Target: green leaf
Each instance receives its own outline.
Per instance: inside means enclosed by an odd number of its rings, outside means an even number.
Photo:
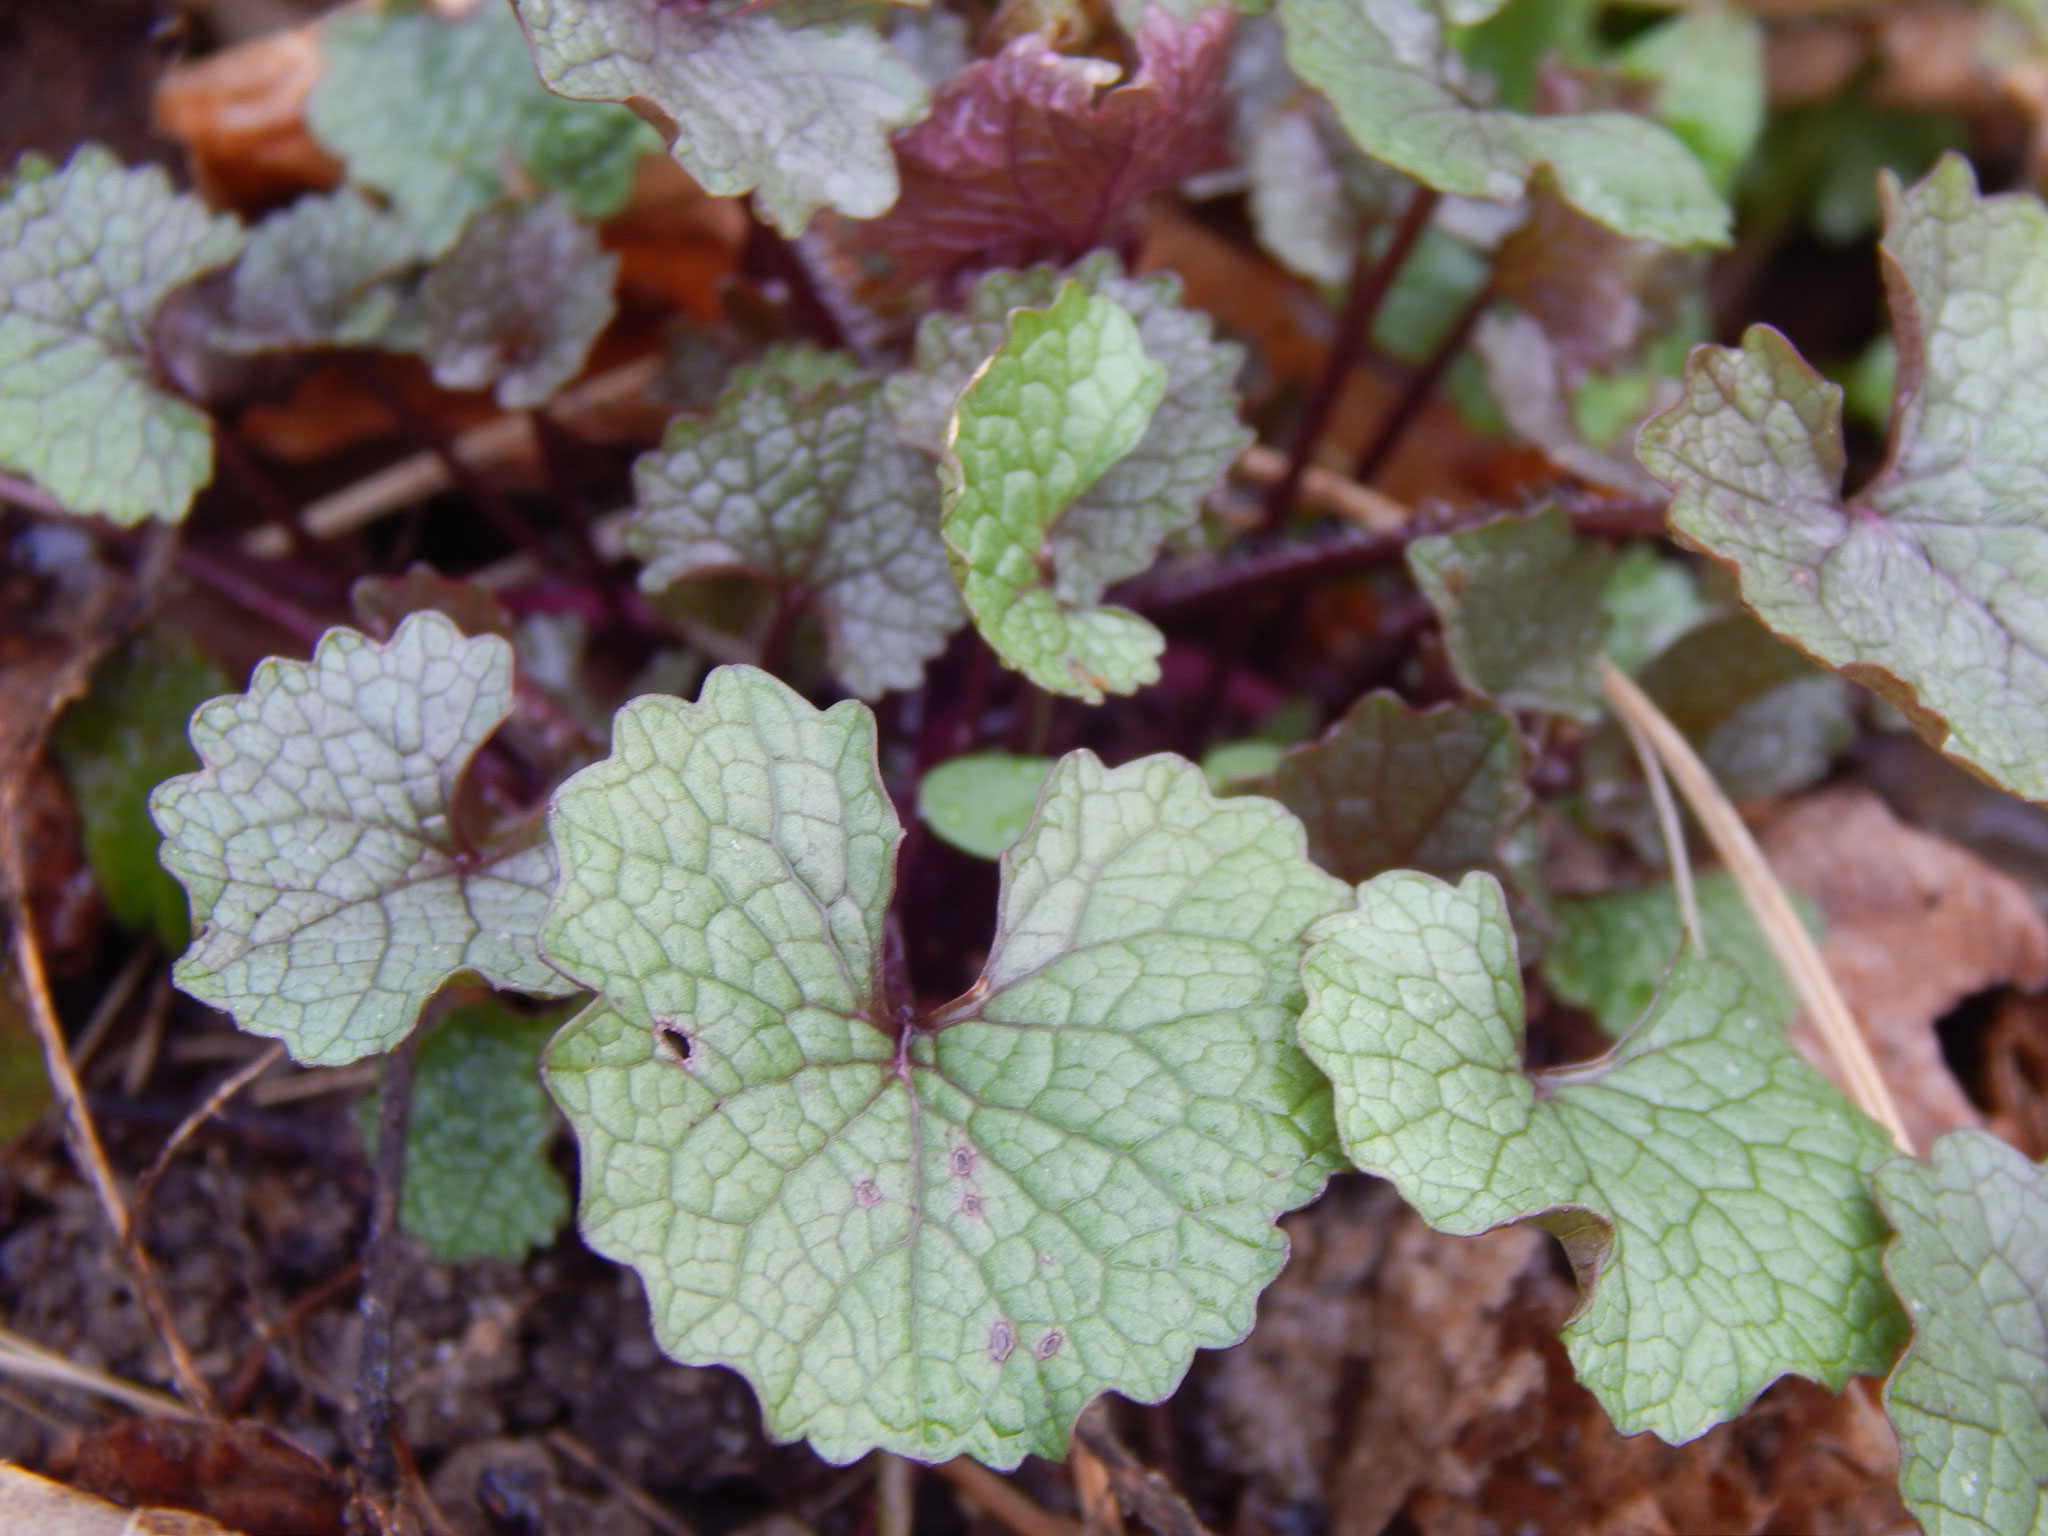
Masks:
[[[1300,77],[1329,97],[1350,136],[1365,152],[1443,192],[1501,202],[1519,200],[1537,169],[1548,165],[1564,198],[1586,215],[1624,235],[1674,246],[1726,244],[1729,212],[1693,155],[1666,128],[1619,111],[1538,117],[1471,104],[1459,67],[1444,45],[1441,19],[1425,0],[1280,0],[1289,60]]]
[[[599,222],[623,211],[629,204],[642,158],[665,148],[658,134],[628,108],[574,101],[548,93],[536,97],[536,106],[522,116],[519,128],[519,155],[526,169],[541,185],[562,195],[580,219]]]
[[[1029,824],[1053,764],[1052,759],[996,753],[962,755],[939,764],[921,777],[918,789],[917,812],[936,835],[951,846],[983,859],[995,860],[1017,842]]]
[[[212,442],[206,414],[155,383],[150,329],[157,307],[171,290],[235,258],[244,237],[235,219],[212,216],[196,198],[176,193],[161,168],[126,169],[101,147],[87,145],[60,172],[15,178],[0,191],[0,466],[25,474],[69,509],[129,525],[150,517],[178,522],[212,474]]]
[[[1244,358],[1240,346],[1215,340],[1208,315],[1182,307],[1180,282],[1169,274],[1129,279],[1112,253],[1091,254],[1064,273],[1051,266],[989,273],[978,285],[963,316],[933,314],[919,328],[914,366],[890,379],[887,398],[903,439],[935,455],[944,453],[951,415],[980,366],[1004,344],[1013,310],[1050,306],[1069,281],[1124,308],[1135,325],[1145,356],[1166,368],[1165,390],[1136,444],[1072,501],[1044,539],[1062,602],[1092,605],[1108,586],[1149,569],[1165,541],[1195,525],[1204,500],[1222,485],[1230,466],[1254,436],[1240,423],[1233,383]]]
[[[1764,30],[1755,15],[1731,6],[1709,5],[1679,14],[1639,35],[1621,52],[1617,61],[1625,78],[1652,83],[1651,113],[1699,157],[1717,190],[1726,195],[1757,146],[1767,117]]]
[[[409,346],[413,329],[407,279],[425,256],[413,228],[402,215],[378,207],[355,189],[345,187],[333,194],[305,196],[255,227],[233,275],[228,324],[215,343],[236,352],[317,347]]]
[[[1560,899],[1553,904],[1557,932],[1541,963],[1544,979],[1559,999],[1590,1012],[1609,1037],[1619,1038],[1645,1016],[1679,960],[1684,934],[1675,894],[1669,883],[1589,897]],[[1717,871],[1699,876],[1694,886],[1707,952],[1741,972],[1760,1016],[1783,1031],[1800,1012],[1800,1002],[1732,877]],[[1791,899],[1817,943],[1824,933],[1819,909],[1796,893]]]
[[[1509,708],[1544,711],[1590,721],[1601,711],[1598,660],[1609,622],[1602,602],[1613,565],[1612,556],[1595,544],[1574,538],[1566,513],[1555,507],[1533,517],[1508,516],[1471,531],[1418,538],[1407,547],[1410,572],[1440,615],[1450,658],[1466,687]]]
[[[40,1045],[24,1008],[12,968],[0,968],[0,1147],[4,1147],[36,1126],[52,1106],[53,1097]]]
[[[642,456],[634,468],[637,506],[625,526],[625,547],[645,564],[641,584],[652,592],[698,577],[744,571],[813,606],[826,631],[832,670],[860,697],[919,686],[926,666],[964,619],[939,530],[939,490],[929,459],[898,442],[877,381],[834,378],[815,349],[798,349],[740,371],[709,421],[679,418],[670,425],[658,450]]]
[[[1286,753],[1286,744],[1280,741],[1251,738],[1217,743],[1205,752],[1201,764],[1204,775],[1211,788],[1220,794],[1230,793],[1242,788],[1252,788],[1275,773]]]
[[[1415,712],[1393,693],[1369,693],[1319,741],[1286,754],[1273,776],[1271,793],[1304,822],[1312,855],[1320,865],[1351,884],[1397,868],[1414,868],[1450,878],[1481,868],[1505,874],[1502,845],[1531,802],[1522,780],[1523,750],[1512,719],[1494,708],[1463,703]]]
[[[1709,617],[1712,611],[1704,597],[1697,576],[1679,559],[1666,557],[1653,542],[1638,542],[1623,549],[1615,560],[1602,600],[1610,621],[1605,653],[1624,672],[1637,673],[1650,659]]]
[[[1878,1199],[1897,1234],[1886,1256],[1886,1273],[1911,1313],[1915,1337],[1885,1387],[1885,1403],[1902,1445],[1901,1496],[1930,1536],[2035,1536],[2048,1526],[2048,1171],[1988,1133],[1965,1129],[1940,1137],[1926,1163],[1897,1158],[1877,1175]]]
[[[180,951],[190,938],[186,895],[159,863],[160,836],[150,817],[150,794],[160,782],[198,766],[185,730],[193,710],[228,687],[226,674],[211,659],[174,634],[149,630],[127,644],[96,670],[89,696],[64,711],[51,743],[79,811],[86,853],[110,913],[126,928],[153,926],[169,951]]]
[[[1156,680],[1163,637],[1148,622],[1122,609],[1094,606],[1104,584],[1092,559],[1070,559],[1062,566],[1056,536],[1068,511],[1141,441],[1168,384],[1168,368],[1148,356],[1131,312],[1077,280],[1067,280],[1050,308],[1012,311],[1005,340],[959,397],[940,470],[945,511],[942,529],[964,600],[978,628],[1004,662],[1047,690],[1099,703],[1105,692],[1127,693]]]
[[[1659,488],[1627,451],[1596,446],[1583,431],[1570,379],[1576,371],[1563,350],[1532,315],[1492,313],[1482,317],[1473,334],[1472,349],[1484,366],[1486,387],[1507,428],[1520,439],[1540,449],[1552,463],[1587,484],[1635,496],[1653,496]],[[1631,427],[1652,404],[1646,388],[1642,401],[1629,412]]]
[[[1884,1371],[1905,1332],[1878,1263],[1886,1232],[1870,1194],[1870,1177],[1890,1151],[1885,1135],[1799,1059],[1730,965],[1690,958],[1679,965],[1641,1028],[1600,1060],[1530,1076],[1522,1067],[1524,1004],[1512,930],[1498,882],[1476,873],[1454,888],[1426,875],[1396,871],[1359,888],[1357,909],[1315,927],[1304,972],[1310,998],[1298,1030],[1304,1050],[1333,1079],[1343,1148],[1359,1168],[1388,1177],[1433,1228],[1464,1236],[1527,1220],[1560,1237],[1588,1294],[1563,1336],[1577,1373],[1625,1435],[1646,1430],[1679,1444],[1738,1414],[1779,1375],[1801,1374],[1839,1391],[1852,1374]]]
[[[594,342],[616,313],[612,292],[620,258],[602,250],[593,231],[576,221],[563,199],[550,197],[536,204],[495,206],[471,217],[455,245],[437,262],[424,283],[420,299],[421,346],[438,384],[453,390],[494,386],[498,403],[509,409],[539,407],[580,371]]]
[[[547,1157],[557,1119],[538,1075],[541,1055],[564,1017],[561,1011],[531,1019],[493,1000],[455,1012],[427,1035],[418,1053],[399,1222],[444,1263],[487,1257],[515,1263],[554,1240],[569,1218],[569,1188]],[[374,1156],[377,1096],[363,1100],[362,1135]]]
[[[1248,208],[1259,243],[1291,271],[1332,289],[1346,281],[1362,238],[1375,217],[1383,215],[1404,183],[1398,174],[1359,153],[1333,121],[1326,124],[1328,106],[1320,101],[1288,101],[1251,118],[1242,128],[1245,169],[1249,182]]]
[[[798,234],[820,206],[857,218],[875,218],[895,201],[899,184],[888,135],[923,116],[928,91],[916,72],[863,18],[862,8],[825,0],[786,0],[768,11],[732,4],[683,5],[657,0],[514,0],[543,81],[562,96],[583,101],[631,102],[664,119],[672,153],[705,190],[721,197],[752,192],[762,212],[788,235]]]
[[[461,846],[452,819],[457,784],[473,755],[512,709],[512,648],[496,636],[466,638],[438,612],[420,612],[380,645],[345,627],[328,631],[309,663],[271,657],[256,668],[248,693],[212,700],[193,715],[190,736],[205,768],[161,784],[150,801],[167,868],[185,887],[201,928],[173,975],[186,992],[230,1013],[244,1030],[284,1041],[300,1062],[334,1065],[385,1050],[407,1035],[433,991],[452,976],[473,972],[495,985],[556,997],[571,989],[539,959],[534,939],[556,873],[549,844],[517,841],[473,854]]]
[[[933,1462],[964,1453],[1006,1469],[1029,1453],[1062,1456],[1074,1415],[1103,1390],[1153,1402],[1174,1389],[1196,1349],[1241,1339],[1286,1250],[1274,1218],[1314,1197],[1331,1168],[1326,1088],[1286,1039],[1299,994],[1298,938],[1309,922],[1342,906],[1344,888],[1309,865],[1292,818],[1256,796],[1218,802],[1190,763],[1155,756],[1110,771],[1084,751],[1057,764],[1029,832],[1005,857],[997,930],[981,979],[957,1001],[912,1022],[883,984],[883,929],[900,829],[876,768],[873,715],[850,701],[821,713],[764,672],[730,666],[711,673],[699,703],[643,697],[616,717],[613,755],[558,791],[552,819],[565,877],[543,932],[546,953],[600,996],[550,1048],[545,1076],[582,1142],[582,1227],[592,1246],[640,1271],[661,1345],[683,1362],[730,1364],[755,1384],[773,1437],[806,1437],[827,1460],[848,1462],[876,1445]]]
[[[306,106],[307,125],[318,142],[346,162],[351,180],[389,196],[414,229],[428,256],[438,256],[454,244],[468,218],[508,193],[507,166],[520,164],[536,181],[565,194],[580,215],[606,217],[624,207],[639,154],[652,147],[651,137],[626,108],[565,102],[551,95],[537,77],[516,20],[502,4],[481,4],[453,21],[409,2],[337,13],[321,30],[324,71]]]
[[[1841,391],[1814,372],[1776,331],[1752,327],[1739,349],[1699,348],[1687,368],[1685,399],[1645,427],[1638,450],[1644,466],[1673,489],[1672,527],[1739,572],[1744,601],[1780,635],[1896,704],[1932,743],[2027,799],[2048,800],[2048,503],[2040,489],[2048,454],[2048,210],[2033,196],[1978,197],[1968,162],[1951,157],[1908,192],[1887,179],[1886,261],[1899,353],[1891,453],[1885,469],[1851,501],[1842,500]]]
[[[1695,747],[1730,799],[1741,802],[1791,793],[1821,781],[1855,734],[1852,703],[1842,682],[1778,639],[1745,613],[1733,613],[1691,628],[1645,666],[1639,679],[1643,689]],[[1617,753],[1628,750],[1616,731],[1613,746]]]

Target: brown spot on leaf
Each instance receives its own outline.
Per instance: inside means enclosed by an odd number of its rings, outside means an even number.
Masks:
[[[1063,1330],[1055,1328],[1043,1336],[1033,1348],[1032,1352],[1035,1359],[1042,1363],[1052,1360],[1059,1353],[1065,1342],[1066,1337]]]
[[[977,1159],[977,1155],[973,1148],[965,1145],[952,1147],[949,1154],[949,1165],[954,1176],[962,1179],[971,1177],[975,1170]]]
[[[988,1344],[988,1351],[992,1360],[999,1365],[1007,1361],[1015,1349],[1016,1337],[1014,1326],[1007,1319],[999,1319],[991,1327]]]
[[[863,1209],[871,1209],[882,1202],[883,1196],[873,1178],[862,1178],[855,1183],[854,1188],[856,1203]]]
[[[979,1221],[985,1219],[985,1209],[983,1199],[979,1194],[970,1191],[963,1193],[958,1206],[959,1214],[970,1220]]]

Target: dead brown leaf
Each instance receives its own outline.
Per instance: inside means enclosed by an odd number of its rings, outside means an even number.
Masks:
[[[1759,842],[1780,878],[1820,906],[1828,928],[1822,955],[1863,1027],[1916,1145],[1924,1146],[1946,1130],[1983,1122],[1945,1064],[1934,1024],[1966,997],[2007,983],[2033,989],[2048,981],[2048,927],[2021,886],[1963,848],[1907,826],[1867,790],[1851,789],[1818,793],[1788,806],[1760,829]],[[1807,1058],[1828,1069],[1803,1020],[1792,1032]]]
[[[304,122],[304,107],[322,72],[318,23],[309,23],[234,46],[195,63],[177,65],[166,73],[156,92],[156,117],[162,131],[187,144],[197,185],[210,202],[248,211],[287,201],[305,190],[328,190],[341,181],[342,165],[313,139]]]
[[[1509,1228],[1469,1240],[1430,1232],[1383,1183],[1343,1178],[1320,1203],[1285,1220],[1294,1257],[1262,1299],[1258,1326],[1245,1344],[1219,1357],[1205,1384],[1216,1437],[1212,1460],[1246,1480],[1232,1525],[1235,1536],[1273,1536],[1323,1528],[1338,1536],[1373,1536],[1387,1528],[1429,1536],[1497,1536],[1500,1531],[1641,1536],[1666,1533],[1826,1531],[1856,1536],[1906,1536],[1914,1527],[1896,1498],[1896,1442],[1875,1400],[1856,1389],[1837,1398],[1803,1380],[1779,1382],[1746,1415],[1685,1446],[1672,1447],[1649,1435],[1621,1438],[1594,1397],[1578,1385],[1557,1334],[1579,1297],[1555,1244],[1532,1228]]]
[[[1986,1033],[1982,1046],[1984,1087],[1989,1107],[1986,1118],[1989,1128],[2033,1159],[2048,1157],[2048,998],[2016,996],[2005,998]]]
[[[0,1463],[0,1529],[23,1536],[240,1536],[209,1518],[180,1511],[126,1509],[5,1463]]]
[[[131,1418],[90,1434],[80,1449],[75,1479],[78,1488],[129,1505],[187,1510],[219,1520],[248,1536],[340,1536],[346,1499],[338,1478],[323,1462],[274,1431],[258,1424]]]

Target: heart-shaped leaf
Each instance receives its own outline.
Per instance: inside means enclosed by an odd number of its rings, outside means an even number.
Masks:
[[[1215,798],[1193,764],[1158,756],[1110,770],[1082,751],[1055,766],[1030,829],[1005,858],[997,929],[982,976],[964,996],[921,1017],[885,983],[884,925],[900,828],[876,769],[873,715],[851,701],[820,712],[765,672],[730,666],[711,673],[699,702],[643,697],[616,717],[613,755],[563,785],[551,818],[565,878],[543,932],[548,957],[600,995],[549,1050],[546,1080],[581,1138],[585,1237],[643,1276],[659,1341],[679,1360],[733,1365],[754,1383],[775,1437],[807,1437],[828,1460],[850,1461],[876,1445],[931,1461],[964,1454],[1007,1468],[1029,1453],[1063,1456],[1074,1415],[1106,1389],[1151,1402],[1173,1390],[1195,1350],[1241,1339],[1286,1250],[1274,1218],[1314,1197],[1332,1166],[1327,1088],[1287,1039],[1299,998],[1299,935],[1344,902],[1344,888],[1306,861],[1300,827],[1270,800]]]

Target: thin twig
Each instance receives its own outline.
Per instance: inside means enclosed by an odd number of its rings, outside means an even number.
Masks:
[[[1320,377],[1298,423],[1285,472],[1266,497],[1262,526],[1269,535],[1281,531],[1293,512],[1301,480],[1328,427],[1344,385],[1364,353],[1381,307],[1408,257],[1428,225],[1441,197],[1434,189],[1418,185],[1385,250],[1375,260],[1361,247],[1351,278],[1349,295]]]
[[[1168,564],[1111,590],[1110,600],[1152,617],[1184,614],[1242,601],[1254,593],[1270,595],[1400,562],[1413,539],[1426,534],[1451,534],[1483,526],[1505,515],[1499,506],[1486,506],[1468,514],[1417,521],[1400,532],[1372,535],[1345,529],[1334,535],[1280,544],[1257,552],[1194,564]],[[1658,535],[1664,527],[1664,508],[1648,510],[1631,506],[1616,510],[1597,508],[1573,516],[1573,530],[1587,537],[1623,539]]]
[[[1077,1523],[1048,1512],[1012,1483],[969,1458],[962,1457],[933,1466],[933,1471],[953,1484],[960,1494],[1019,1536],[1083,1536]]]
[[[1602,662],[1605,695],[1620,718],[1637,724],[1676,782],[1741,891],[1843,1077],[1845,1089],[1861,1109],[1887,1130],[1900,1150],[1912,1156],[1914,1149],[1897,1107],[1863,1035],[1812,940],[1738,812],[1680,732],[1628,676],[1610,662]]]
[[[62,517],[70,515],[68,509],[56,498],[27,480],[0,472],[0,499],[44,516]]]
[[[876,1536],[912,1536],[914,1523],[915,1467],[905,1457],[879,1449],[875,1453],[876,1517]]]
[[[157,945],[153,937],[145,937],[136,947],[114,980],[106,989],[84,1027],[79,1032],[73,1054],[74,1068],[83,1076],[100,1044],[127,1005],[136,987],[158,959]]]
[[[385,405],[421,449],[438,460],[451,485],[458,488],[506,540],[546,565],[555,559],[541,531],[524,514],[469,465],[450,437],[428,418],[411,409],[362,358],[352,359],[349,371],[359,384]]]
[[[181,572],[194,581],[226,598],[237,606],[261,618],[310,648],[316,644],[329,627],[258,579],[189,547],[179,549],[177,563]]]
[[[217,1416],[216,1400],[182,1340],[148,1254],[132,1228],[126,1207],[85,1102],[52,997],[18,867],[13,873],[12,923],[15,966],[27,999],[30,1021],[41,1047],[48,1078],[60,1106],[65,1137],[73,1159],[93,1187],[107,1221],[128,1260],[138,1296],[164,1344],[179,1391],[206,1416]]]
[[[1181,1495],[1163,1476],[1137,1461],[1110,1428],[1100,1402],[1082,1413],[1075,1427],[1075,1439],[1101,1460],[1125,1510],[1158,1536],[1210,1536],[1210,1532]]]
[[[1695,950],[1703,957],[1710,954],[1698,907],[1694,880],[1684,831],[1660,758],[1640,724],[1632,716],[1624,715],[1620,718],[1643,770],[1672,873],[1673,884],[1685,932]]]
[[[303,1069],[260,1084],[249,1092],[249,1101],[257,1108],[270,1109],[287,1104],[298,1103],[335,1093],[350,1093],[372,1088],[376,1085],[381,1069],[374,1060],[337,1068],[315,1068]]]
[[[17,1377],[95,1394],[155,1417],[195,1420],[204,1417],[192,1407],[170,1396],[87,1367],[80,1366],[10,1330],[0,1326],[0,1371]]]
[[[391,1380],[393,1315],[399,1266],[397,1231],[416,1064],[422,1033],[417,1027],[387,1055],[375,1158],[375,1184],[365,1248],[366,1279],[359,1305],[362,1327],[353,1441],[357,1461],[372,1489],[388,1503],[398,1492],[400,1468],[390,1432],[396,1416]]]
[[[445,461],[429,450],[409,456],[300,510],[297,526],[312,540],[331,540],[357,531],[385,515],[452,487],[455,482]],[[563,392],[547,409],[552,419],[567,424],[594,417],[644,394],[660,372],[660,358],[650,355],[589,378]],[[447,444],[453,458],[474,472],[486,471],[535,451],[532,415],[522,412],[494,419],[454,436]],[[286,529],[268,527],[255,530],[244,543],[245,554],[272,559],[289,551],[292,538]]]
[[[1324,467],[1310,463],[1302,471],[1298,488],[1298,502],[1336,515],[1372,534],[1392,534],[1412,524],[1415,512],[1400,501]],[[1246,448],[1232,467],[1235,475],[1249,484],[1270,489],[1280,483],[1287,473],[1289,457],[1266,445],[1256,443]]]
[[[296,1331],[308,1317],[361,1278],[364,1266],[361,1258],[356,1258],[294,1299],[277,1323],[259,1323],[258,1339],[241,1361],[223,1394],[223,1405],[230,1415],[239,1417],[259,1382],[270,1353],[278,1340]]]
[[[131,1221],[140,1223],[159,1180],[188,1140],[237,1093],[283,1057],[286,1047],[280,1042],[273,1042],[268,1048],[231,1074],[175,1128],[155,1159],[137,1182],[132,1203]]]
[[[161,1049],[172,998],[171,980],[167,972],[159,975],[141,1017],[139,1029],[122,1067],[119,1089],[128,1098],[139,1097],[153,1072]]]
[[[644,1490],[607,1465],[593,1448],[569,1430],[557,1428],[546,1433],[545,1440],[550,1447],[593,1477],[665,1536],[696,1536],[694,1529],[669,1511]]]
[[[1423,409],[1436,394],[1446,373],[1465,347],[1478,321],[1492,304],[1494,296],[1490,282],[1473,295],[1441,342],[1409,379],[1395,405],[1358,456],[1352,475],[1359,483],[1370,484],[1384,468]]]

